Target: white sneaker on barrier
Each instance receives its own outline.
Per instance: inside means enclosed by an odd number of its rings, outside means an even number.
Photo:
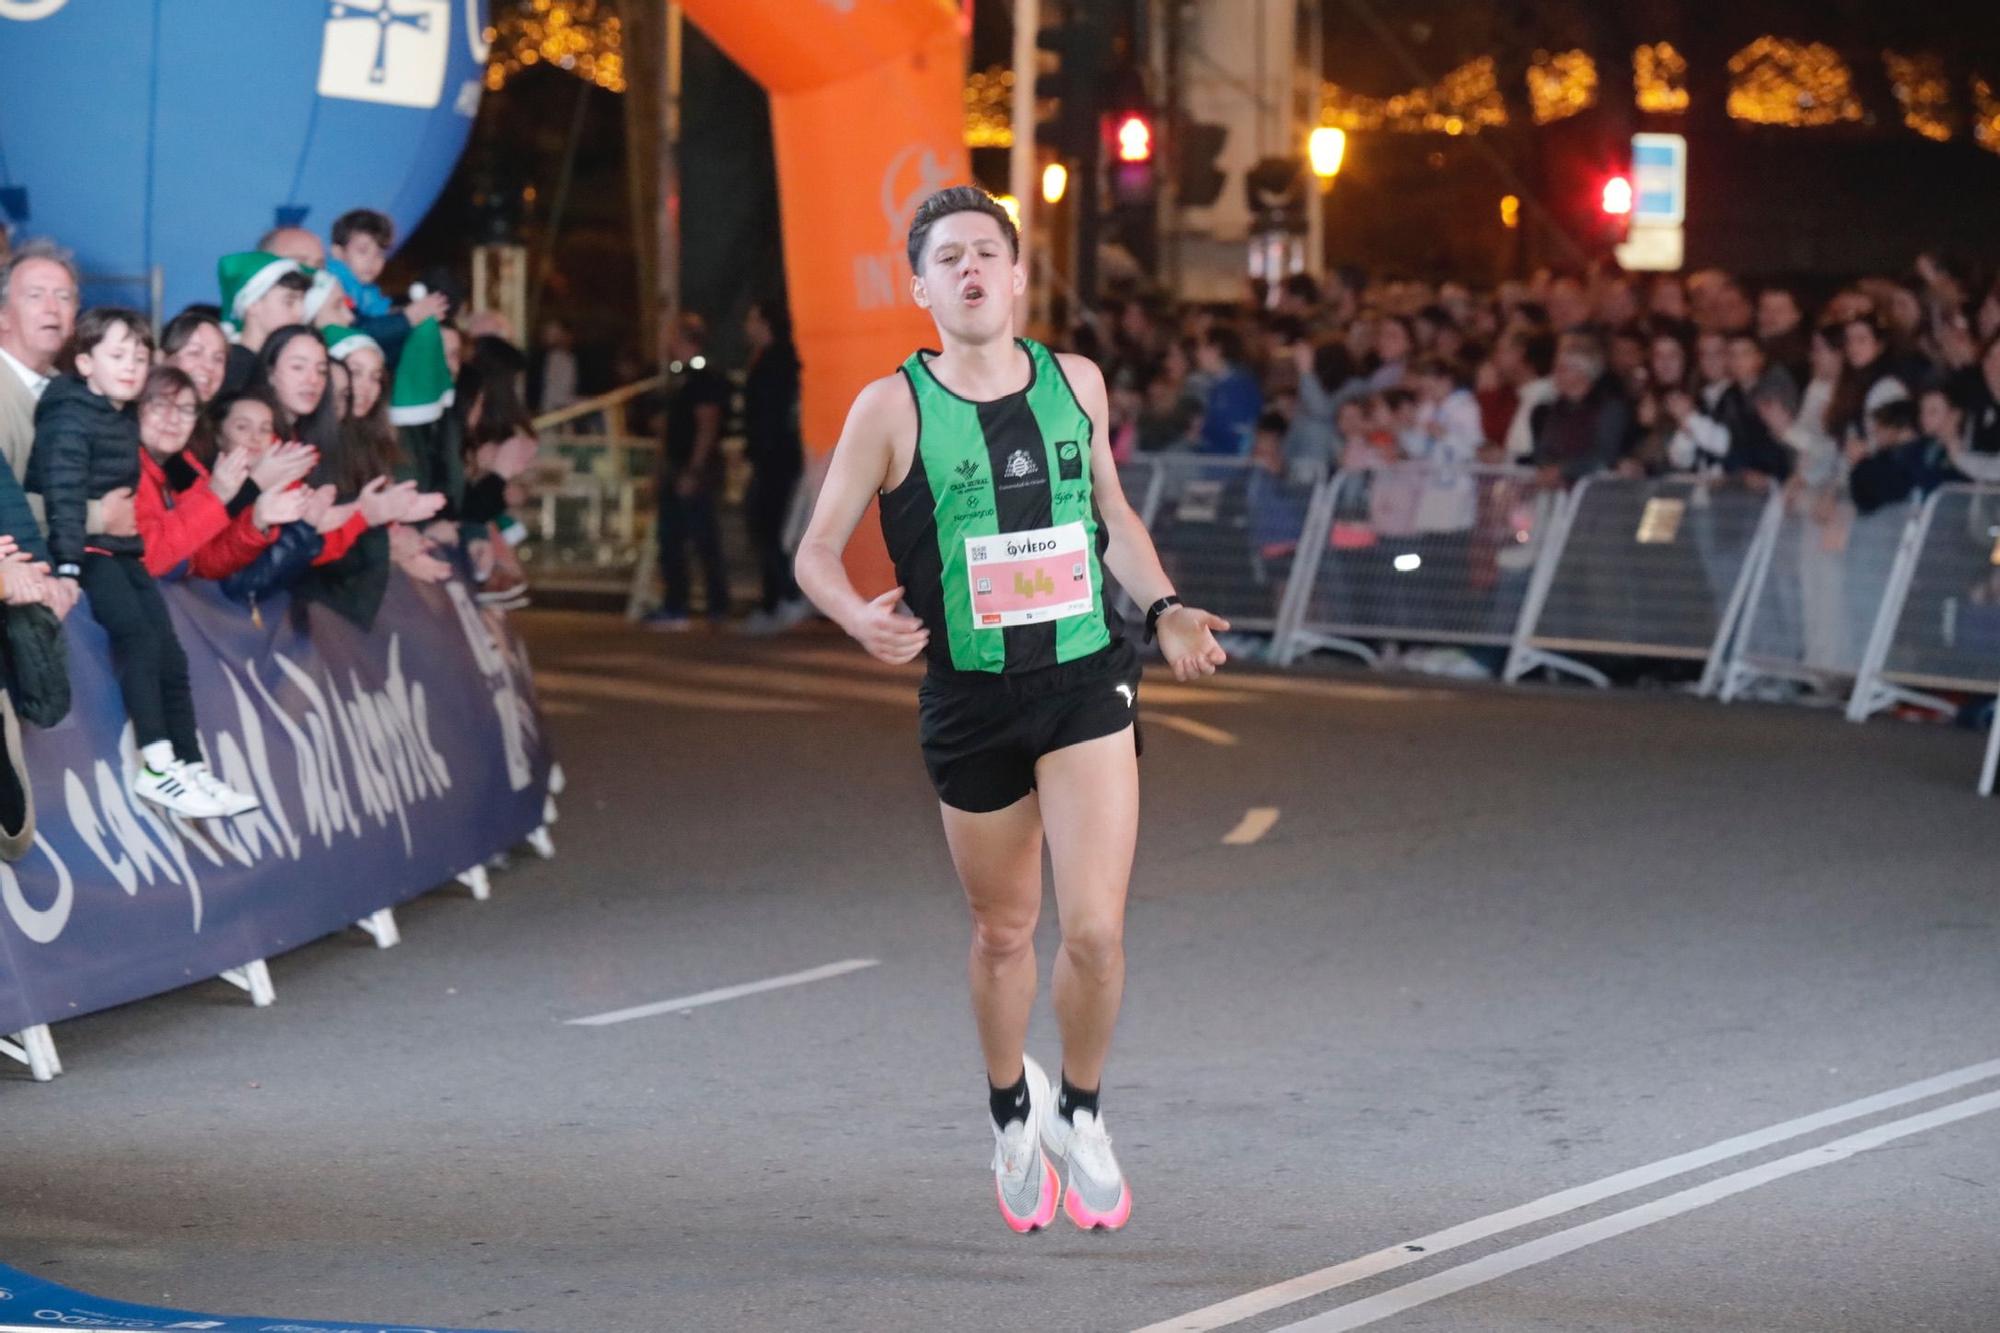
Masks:
[[[131,781],[130,790],[135,797],[159,805],[172,813],[191,818],[214,818],[225,813],[223,804],[197,784],[184,763],[175,759],[161,770],[143,761]]]
[[[203,762],[185,764],[186,776],[195,786],[219,805],[223,816],[233,816],[259,808],[262,802],[256,797],[233,788],[218,777]]]

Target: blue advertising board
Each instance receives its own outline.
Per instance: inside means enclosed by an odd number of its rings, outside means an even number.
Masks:
[[[0,866],[0,1032],[11,1032],[160,993],[292,949],[437,886],[518,842],[543,823],[550,763],[523,648],[500,613],[480,608],[462,581],[418,585],[397,574],[372,629],[365,631],[322,606],[269,601],[257,619],[206,583],[168,584],[163,589],[189,660],[203,744],[211,765],[229,784],[260,797],[262,808],[230,819],[182,820],[130,795],[134,739],[113,677],[106,635],[81,605],[67,621],[73,700],[70,716],[49,731],[24,726],[23,746],[37,808],[38,836],[24,860]]]

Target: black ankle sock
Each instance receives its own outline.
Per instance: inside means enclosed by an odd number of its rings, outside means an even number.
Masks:
[[[989,1082],[989,1104],[991,1114],[996,1126],[1004,1130],[1010,1122],[1026,1121],[1029,1111],[1029,1093],[1025,1071],[1013,1085],[1005,1088],[994,1086]]]
[[[1058,1113],[1066,1120],[1073,1119],[1074,1112],[1079,1109],[1088,1110],[1096,1117],[1099,1113],[1099,1097],[1101,1089],[1095,1088],[1085,1091],[1074,1086],[1064,1074],[1062,1078],[1058,1104]]]

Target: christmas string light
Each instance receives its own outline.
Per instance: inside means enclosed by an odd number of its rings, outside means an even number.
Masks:
[[[965,118],[964,141],[967,148],[1009,148],[1014,140],[1011,116],[1011,102],[1015,77],[1012,69],[996,66],[983,71],[974,71],[968,74],[964,90]]]
[[[1686,82],[1688,66],[1685,57],[1668,41],[1636,47],[1633,59],[1636,105],[1641,112],[1660,114],[1682,113],[1687,110],[1690,100]]]
[[[493,26],[484,34],[492,50],[485,77],[488,89],[502,90],[510,78],[527,68],[544,64],[560,68],[612,92],[626,91],[622,25],[612,0],[516,0],[513,4],[495,6]]]
[[[1904,124],[1922,136],[1940,142],[1949,141],[1954,130],[1949,77],[1942,57],[1934,54],[1908,56],[1887,50],[1882,57],[1893,91],[1902,108]]]
[[[1350,131],[1387,129],[1406,132],[1473,133],[1507,124],[1507,114],[1498,83],[1493,59],[1481,56],[1450,71],[1429,88],[1420,88],[1383,99],[1355,93],[1330,82],[1321,84],[1320,124]]]
[[[1862,119],[1862,111],[1848,66],[1832,48],[1820,43],[1805,43],[1764,35],[1740,50],[1728,61],[1731,80],[1726,113],[1733,119],[1759,124],[1794,127],[1821,126]]]
[[[1975,75],[1970,80],[1974,114],[1972,129],[1973,138],[1981,147],[1991,152],[2000,153],[2000,97],[1996,97],[1993,87],[1984,79]]]
[[[1526,74],[1531,110],[1536,124],[1547,124],[1579,114],[1594,104],[1597,98],[1598,78],[1594,62],[1585,51],[1575,49],[1554,53],[1537,50]]]

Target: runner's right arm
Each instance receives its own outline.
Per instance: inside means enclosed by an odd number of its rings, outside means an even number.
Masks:
[[[871,501],[886,487],[895,457],[894,439],[900,416],[914,416],[908,389],[899,374],[872,382],[857,396],[833,453],[807,529],[795,557],[795,580],[808,598],[879,660],[899,665],[911,661],[925,649],[929,634],[922,622],[897,610],[904,589],[896,587],[869,601],[852,586],[841,556]]]

